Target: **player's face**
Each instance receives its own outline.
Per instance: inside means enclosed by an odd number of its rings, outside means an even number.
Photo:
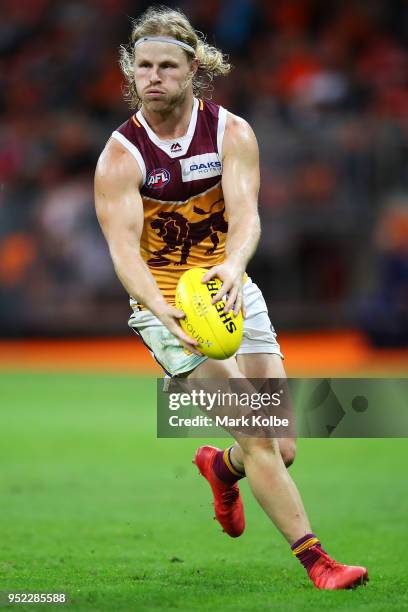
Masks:
[[[186,92],[191,83],[191,79],[195,69],[194,62],[189,61],[183,49],[175,45],[148,41],[141,44],[136,48],[134,70],[135,82],[138,94],[144,106],[156,111],[167,111],[176,106],[185,98]]]

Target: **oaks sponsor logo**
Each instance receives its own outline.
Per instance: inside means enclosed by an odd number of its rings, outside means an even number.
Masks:
[[[222,174],[222,164],[217,153],[207,153],[198,155],[185,159],[180,160],[182,179],[183,182],[188,182],[218,176]]]

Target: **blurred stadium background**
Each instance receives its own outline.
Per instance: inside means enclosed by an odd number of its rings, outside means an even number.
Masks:
[[[169,2],[185,11],[196,27],[228,54],[235,68],[232,76],[216,81],[213,99],[251,122],[260,143],[262,167],[261,212],[263,228],[262,242],[249,270],[264,292],[277,331],[360,330],[372,346],[405,348],[408,344],[408,180],[407,168],[408,122],[408,4],[402,0],[337,1],[319,0],[209,0],[203,3]],[[9,338],[127,335],[128,298],[116,279],[93,209],[92,181],[96,160],[110,133],[130,115],[121,95],[122,78],[117,63],[117,47],[128,39],[131,19],[150,4],[125,0],[85,0],[68,2],[47,0],[3,1],[0,6],[0,311],[0,335]]]

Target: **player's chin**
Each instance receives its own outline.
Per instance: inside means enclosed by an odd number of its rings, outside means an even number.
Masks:
[[[145,96],[143,99],[143,103],[146,107],[156,111],[164,111],[168,110],[172,106],[167,96],[161,95],[162,96],[153,97]]]

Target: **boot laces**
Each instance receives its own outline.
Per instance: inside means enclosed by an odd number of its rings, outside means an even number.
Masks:
[[[309,550],[314,552],[318,554],[321,558],[323,558],[327,565],[333,568],[337,566],[337,562],[333,559],[325,552],[318,546],[314,545],[316,546],[311,546]]]
[[[232,505],[236,500],[239,494],[238,488],[234,486],[225,490],[221,495],[223,503],[227,505]]]

